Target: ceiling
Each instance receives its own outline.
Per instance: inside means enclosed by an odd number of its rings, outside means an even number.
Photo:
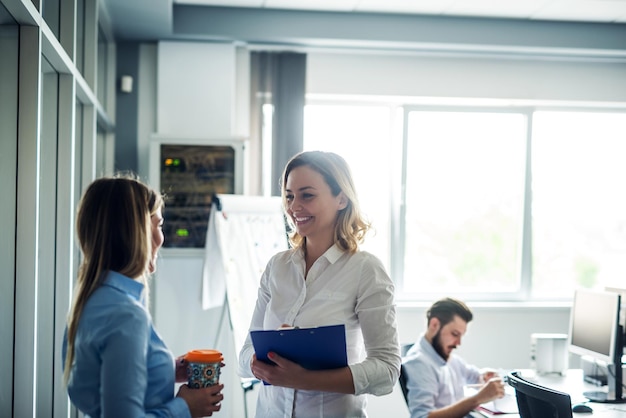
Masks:
[[[362,28],[361,39],[367,39],[386,26],[383,38],[405,36],[407,21],[413,20],[412,28],[423,28],[424,40],[437,33],[443,37],[449,36],[444,26],[437,23],[454,21],[462,27],[466,24],[473,27],[464,33],[470,36],[486,25],[499,27],[498,32],[493,32],[493,39],[510,36],[511,27],[529,25],[533,27],[521,37],[540,38],[546,35],[534,28],[552,24],[573,26],[569,33],[561,31],[559,41],[568,42],[568,37],[594,39],[602,30],[616,33],[614,43],[619,43],[622,50],[626,44],[626,0],[101,0],[101,11],[107,15],[113,37],[117,40],[141,40],[192,39],[270,42],[272,33],[279,29],[290,33],[293,39],[298,36],[310,36],[313,30],[321,31],[322,37],[340,37],[357,25],[352,22],[361,22]],[[332,22],[335,33],[323,29]],[[241,32],[255,32],[246,38]]]
[[[345,12],[411,14],[450,16],[484,17],[587,22],[626,23],[626,0],[173,0],[177,4],[187,4],[211,6],[219,6],[276,9]]]

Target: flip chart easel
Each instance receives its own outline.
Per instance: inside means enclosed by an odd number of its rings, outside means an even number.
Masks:
[[[288,248],[287,231],[280,197],[265,197],[219,194],[213,196],[207,232],[206,251],[203,269],[203,285],[202,294],[203,308],[208,309],[221,306],[221,313],[213,345],[217,346],[227,314],[234,341],[234,347],[237,358],[246,338],[256,302],[260,278],[270,258],[275,254]],[[240,379],[244,397],[245,417],[248,415],[246,394],[259,382],[255,379]]]
[[[213,197],[207,234],[205,260],[203,270],[203,305],[204,309],[222,306],[222,312],[215,340],[219,339],[220,332],[227,312],[234,339],[234,345],[237,357],[245,341],[256,302],[259,280],[270,258],[275,254],[288,248],[287,232],[280,197],[266,197],[220,194]]]

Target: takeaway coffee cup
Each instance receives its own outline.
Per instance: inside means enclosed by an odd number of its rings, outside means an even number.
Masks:
[[[200,350],[194,350],[190,351],[184,356],[187,363],[187,369],[188,386],[191,388],[200,388],[212,386],[219,383],[220,370],[223,359],[222,353],[217,350],[204,349]]]

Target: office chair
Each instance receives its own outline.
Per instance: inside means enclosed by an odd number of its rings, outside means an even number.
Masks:
[[[408,406],[408,399],[407,378],[406,371],[403,364],[401,365],[399,378],[399,382],[405,401]],[[409,344],[405,344],[401,345],[401,357],[405,357],[405,356],[409,350],[413,345],[413,343]]]
[[[573,418],[570,395],[566,393],[547,388],[528,381],[520,377],[518,372],[511,372],[507,377],[507,381],[510,386],[514,387],[520,416],[522,418]]]
[[[403,364],[400,368],[399,382],[405,402],[406,402],[408,406],[408,398],[407,379],[405,369]]]

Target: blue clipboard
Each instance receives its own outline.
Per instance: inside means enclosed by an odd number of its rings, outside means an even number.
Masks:
[[[250,334],[257,358],[269,364],[273,364],[267,357],[268,352],[272,351],[285,358],[298,364],[307,369],[314,370],[333,369],[347,366],[345,325],[324,326],[309,328],[300,328],[273,330],[250,331]]]

